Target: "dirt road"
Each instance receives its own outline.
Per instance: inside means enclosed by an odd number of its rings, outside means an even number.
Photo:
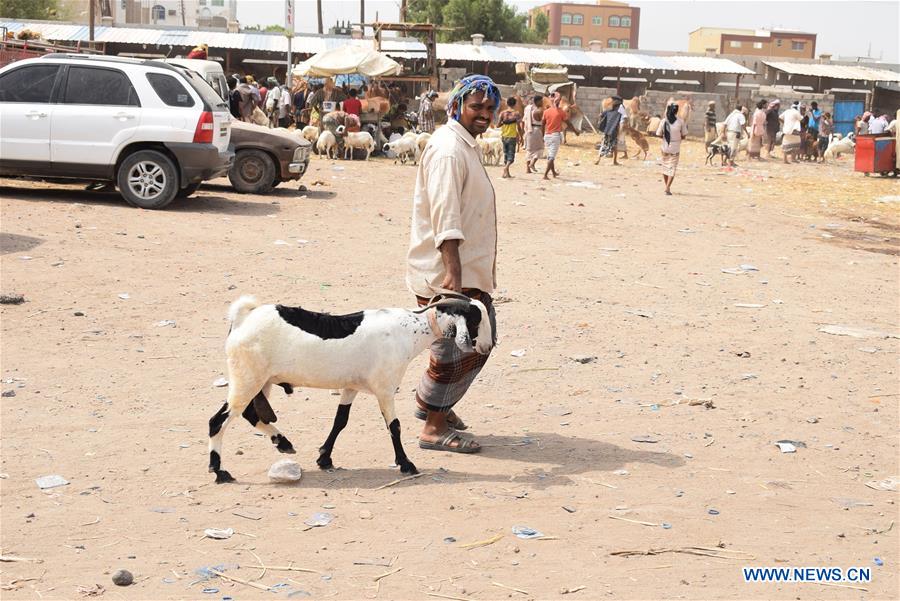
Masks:
[[[338,403],[330,391],[304,390],[273,396],[279,426],[297,447],[304,478],[293,487],[268,483],[266,471],[280,456],[242,420],[225,435],[224,464],[239,482],[218,487],[207,472],[206,423],[221,403],[227,305],[241,294],[338,314],[369,307],[414,305],[403,283],[414,168],[380,160],[335,163],[314,157],[308,194],[285,188],[268,197],[240,196],[223,185],[205,186],[196,197],[159,212],[130,209],[116,195],[82,191],[79,187],[0,181],[2,293],[24,293],[25,304],[2,306],[2,554],[42,560],[0,563],[3,599],[69,599],[101,593],[108,599],[298,599],[495,599],[560,598],[897,599],[898,494],[876,484],[898,474],[898,220],[897,182],[853,174],[849,160],[833,165],[742,164],[736,171],[704,166],[699,144],[687,144],[671,197],[665,197],[655,162],[592,165],[594,139],[584,138],[562,150],[561,179],[547,184],[515,167],[515,180],[500,180],[500,167],[489,167],[496,188],[500,228],[498,316],[501,343],[459,410],[485,448],[479,456],[462,456],[417,449],[412,393],[426,358],[413,362],[397,398],[406,450],[425,476],[380,489],[399,476],[375,399],[360,395],[334,453],[336,472],[320,472],[313,463]],[[825,584],[743,583],[743,566],[827,566],[871,568],[871,582]],[[214,577],[206,581],[196,570],[211,566],[274,592]],[[822,332],[831,324],[876,331],[865,339]],[[117,588],[109,576],[121,567],[134,573],[135,585]],[[34,479],[55,473],[70,484],[41,491]],[[328,526],[310,528],[303,523],[318,511],[335,516]],[[206,528],[233,528],[228,540],[204,538]],[[519,539],[514,526],[535,528],[543,538]],[[666,550],[660,555],[616,556],[616,552]],[[779,440],[795,441],[796,453],[781,453]],[[297,566],[311,572],[255,568]]]

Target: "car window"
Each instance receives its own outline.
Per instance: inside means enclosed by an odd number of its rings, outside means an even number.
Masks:
[[[193,88],[208,105],[213,108],[223,108],[227,111],[227,104],[225,104],[223,99],[220,95],[203,77],[189,69],[180,68],[179,70]]]
[[[166,105],[178,107],[194,107],[195,101],[183,84],[174,77],[170,75],[157,73],[147,73],[146,76],[150,84],[159,97]]]
[[[58,65],[48,64],[44,65],[32,65],[12,70],[0,76],[0,102],[16,102],[49,103],[52,89],[59,67]]]
[[[113,69],[92,67],[70,66],[68,71],[63,102],[69,104],[103,105],[122,106],[140,106],[137,94],[128,78],[123,72]]]

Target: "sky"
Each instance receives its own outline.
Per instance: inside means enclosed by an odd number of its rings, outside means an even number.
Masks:
[[[650,50],[687,51],[689,32],[701,26],[745,28],[749,29],[778,28],[817,33],[817,54],[829,53],[835,56],[871,56],[892,63],[900,63],[900,3],[895,0],[851,1],[794,0],[790,1],[755,0],[751,2],[740,0],[654,0],[650,1],[634,0],[628,3],[641,8],[639,48]],[[238,0],[238,19],[243,26],[279,24],[284,23],[284,0]],[[325,31],[337,21],[360,22],[360,0],[323,0],[323,21]],[[380,21],[396,21],[399,17],[399,0],[365,0],[367,22],[375,21],[376,12]],[[306,33],[317,33],[316,0],[296,0],[296,31]],[[522,12],[550,0],[506,0]],[[583,4],[593,4],[588,1],[578,1]]]

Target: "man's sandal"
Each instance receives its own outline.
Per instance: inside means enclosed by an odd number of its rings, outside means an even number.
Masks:
[[[480,451],[481,447],[476,445],[475,441],[471,439],[462,437],[459,432],[452,428],[436,442],[431,442],[419,440],[419,448],[427,450],[435,450],[466,454],[476,453]],[[457,446],[451,446],[452,441],[457,440],[459,441]]]
[[[447,425],[452,428],[459,431],[464,431],[468,429],[468,427],[458,415],[451,410],[447,415]],[[427,419],[427,411],[418,406],[414,413],[414,417],[423,421]]]

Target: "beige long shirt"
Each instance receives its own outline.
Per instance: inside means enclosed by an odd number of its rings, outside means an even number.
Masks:
[[[451,119],[447,125],[437,130],[430,140],[421,158],[416,179],[406,281],[410,291],[419,296],[430,297],[446,276],[439,248],[445,240],[460,240],[459,252],[462,269],[462,288],[474,288],[490,293],[496,288],[496,264],[497,230],[495,192],[481,161],[476,141],[461,124]]]

